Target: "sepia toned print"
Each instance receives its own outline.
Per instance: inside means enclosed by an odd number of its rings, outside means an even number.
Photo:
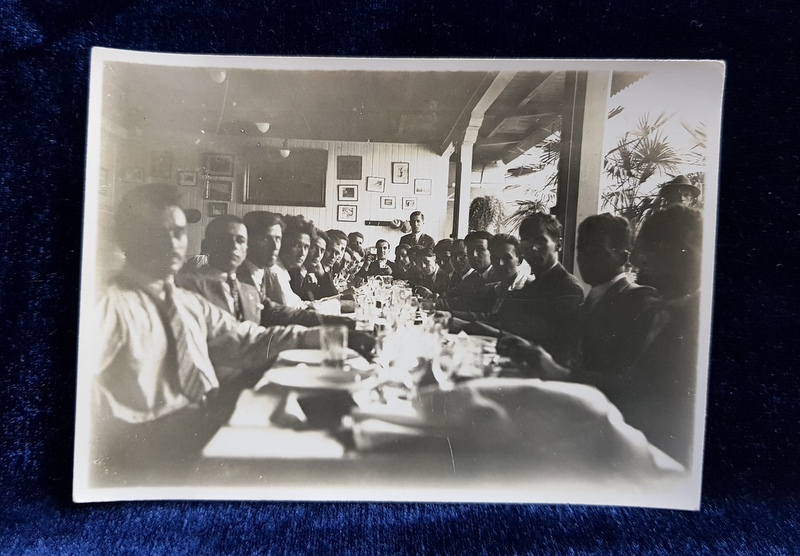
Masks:
[[[276,58],[171,55],[94,49],[92,63],[73,499],[83,501],[177,498],[581,503],[696,509],[700,500],[724,64],[715,61],[302,59]],[[103,126],[137,133],[101,134]]]

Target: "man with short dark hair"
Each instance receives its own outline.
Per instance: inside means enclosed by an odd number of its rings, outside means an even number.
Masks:
[[[695,393],[697,365],[703,222],[701,212],[680,204],[655,213],[645,221],[635,242],[631,260],[638,269],[637,283],[657,288],[662,300],[655,304],[653,316],[643,324],[644,340],[633,363],[618,369],[606,368],[599,372],[586,372],[566,368],[556,364],[533,345],[505,338],[498,342],[498,353],[504,353],[539,370],[540,376],[551,379],[587,382],[599,388],[622,413],[627,423],[643,432],[652,443],[686,466],[691,464],[693,446]],[[628,323],[634,327],[639,323]]]
[[[493,235],[486,231],[475,231],[468,233],[464,240],[466,261],[468,268],[456,281],[455,285],[447,291],[437,301],[437,309],[449,311],[469,311],[484,312],[490,310],[491,304],[487,307],[484,299],[478,300],[477,293],[483,290],[488,281],[491,270],[491,259],[488,245]]]
[[[409,234],[402,236],[400,242],[413,247],[417,245],[428,248],[433,248],[435,244],[434,238],[422,232],[425,222],[425,217],[421,211],[415,211],[411,213],[409,221],[412,230]]]
[[[237,279],[237,270],[246,258],[248,237],[247,230],[242,219],[234,215],[222,215],[217,217],[207,226],[204,243],[208,258],[208,264],[190,272],[181,272],[176,275],[176,282],[178,286],[195,292],[222,309],[231,313],[239,320],[249,320],[260,324],[262,306],[258,290],[252,284],[242,283]]]
[[[284,349],[319,346],[319,331],[298,326],[265,328],[249,321],[241,321],[195,293],[174,286],[174,276],[183,264],[187,247],[187,222],[174,189],[164,184],[149,184],[133,189],[123,197],[116,215],[116,240],[126,256],[125,266],[99,301],[98,342],[102,349],[94,384],[95,415],[94,426],[95,443],[93,457],[101,476],[125,480],[124,472],[147,475],[150,470],[158,474],[184,471],[199,455],[200,449],[226,418],[231,405],[217,406],[214,398],[221,385],[215,367],[220,364],[238,367],[255,373],[264,368],[268,359]]]
[[[388,259],[390,245],[388,241],[384,239],[379,239],[376,243],[376,259],[371,262],[366,272],[367,276],[392,276],[394,272],[394,266]]]
[[[306,326],[315,326],[323,322],[327,322],[335,317],[323,317],[312,309],[288,307],[270,299],[266,293],[280,286],[271,283],[274,279],[274,275],[267,270],[277,263],[282,243],[283,231],[285,225],[280,215],[264,211],[254,211],[244,215],[243,219],[248,233],[248,242],[247,257],[237,271],[237,276],[241,282],[255,286],[259,291],[261,302],[263,306],[261,314],[261,324],[265,326],[293,324],[300,324]]]

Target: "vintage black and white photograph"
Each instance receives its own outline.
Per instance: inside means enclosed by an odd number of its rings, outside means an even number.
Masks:
[[[417,210],[417,197],[402,197],[401,201],[403,210]]]
[[[371,192],[385,193],[385,178],[381,177],[367,177],[366,182],[366,191]]]
[[[228,204],[223,202],[212,202],[208,204],[208,213],[209,217],[215,217],[228,214]]]
[[[432,180],[428,179],[414,179],[414,195],[431,195],[432,187]]]
[[[206,179],[205,197],[207,200],[226,201],[233,201],[233,180],[230,178],[224,178],[210,177]]]
[[[341,155],[337,157],[337,179],[342,180],[360,180],[362,177],[362,156],[353,156]]]
[[[356,222],[357,218],[357,205],[337,205],[337,222]]]
[[[233,176],[234,164],[234,156],[227,154],[219,154],[211,153],[206,155],[204,166],[207,175],[212,176]]]
[[[183,186],[197,186],[197,172],[191,171],[179,171],[178,174],[178,185]]]
[[[337,201],[358,201],[358,185],[352,184],[338,184],[338,190]]]
[[[144,499],[353,500],[596,504],[697,510],[702,474],[724,64],[714,61],[560,60],[398,60],[199,56],[94,49],[92,54],[73,495],[78,502]],[[140,175],[154,153],[167,153],[178,168],[200,168],[206,191]],[[363,171],[366,190],[386,195],[357,194]]]
[[[396,162],[392,164],[391,170],[392,174],[392,183],[405,184],[409,183],[409,162]]]

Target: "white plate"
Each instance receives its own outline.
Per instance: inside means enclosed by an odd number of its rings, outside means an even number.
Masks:
[[[295,367],[281,367],[272,369],[265,374],[262,382],[267,382],[281,386],[299,390],[348,390],[362,384],[361,375],[354,371],[349,372],[323,367],[310,367],[302,365]]]
[[[296,349],[282,351],[279,356],[281,360],[292,363],[303,363],[309,365],[320,365],[323,363],[324,355],[322,350],[316,349]],[[353,359],[359,357],[358,353],[348,347],[346,354],[346,359]]]

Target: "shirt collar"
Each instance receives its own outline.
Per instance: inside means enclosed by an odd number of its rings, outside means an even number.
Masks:
[[[594,302],[601,298],[615,284],[621,280],[625,279],[626,275],[623,271],[602,284],[594,286],[590,289],[586,299],[587,301]]]

